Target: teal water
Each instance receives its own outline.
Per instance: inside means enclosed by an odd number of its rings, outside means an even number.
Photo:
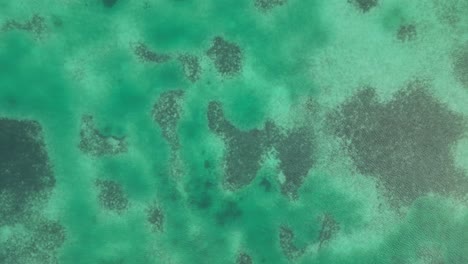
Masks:
[[[326,0],[159,0],[137,1],[119,0],[15,1],[5,0],[0,2],[0,263],[82,263],[86,264],[161,263],[234,263],[238,264],[275,263],[468,263],[468,2],[464,0]]]

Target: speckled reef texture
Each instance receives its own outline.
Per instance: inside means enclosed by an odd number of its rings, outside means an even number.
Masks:
[[[155,0],[45,0],[39,1],[1,0],[0,9],[0,264],[290,264],[468,264],[468,0]]]

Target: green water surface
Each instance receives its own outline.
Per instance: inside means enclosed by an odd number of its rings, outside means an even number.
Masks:
[[[1,0],[0,5],[0,263],[167,264],[354,263],[463,264],[468,262],[468,0],[141,0]]]

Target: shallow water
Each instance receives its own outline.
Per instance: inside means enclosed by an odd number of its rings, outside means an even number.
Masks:
[[[153,0],[143,1],[113,0],[21,1],[5,0],[0,2],[0,263],[88,263],[92,264],[157,263],[234,263],[239,264],[276,263],[468,263],[468,2],[464,0],[326,0]]]

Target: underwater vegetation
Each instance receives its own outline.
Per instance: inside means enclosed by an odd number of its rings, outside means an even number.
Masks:
[[[468,264],[468,2],[464,0],[328,0],[149,0],[143,1],[113,0],[21,1],[5,0],[0,2],[0,263],[169,264],[204,263],[261,264],[301,263]]]

